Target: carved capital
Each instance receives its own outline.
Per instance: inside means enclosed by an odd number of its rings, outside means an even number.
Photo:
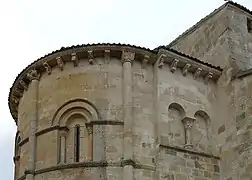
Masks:
[[[211,72],[210,72],[206,75],[205,79],[205,83],[208,83],[210,79],[214,78],[213,77],[213,73]]]
[[[127,51],[123,51],[122,56],[122,63],[127,62],[132,62],[133,61],[135,57],[135,53]]]
[[[175,58],[171,64],[170,69],[171,67],[170,71],[173,73],[176,71],[178,62],[180,61],[176,59]]]
[[[64,67],[64,63],[62,58],[61,57],[57,57],[56,59],[58,67],[62,70],[60,71],[62,71]]]
[[[202,71],[202,69],[201,68],[197,68],[197,70],[195,72],[193,77],[195,78],[193,79],[198,79]]]
[[[94,57],[93,52],[94,51],[90,50],[88,52],[88,60],[89,64],[93,65],[94,63]]]
[[[52,71],[51,67],[50,66],[47,62],[44,62],[43,65],[46,70],[46,72],[50,75]]]
[[[24,81],[22,80],[21,79],[19,83],[23,88],[25,90],[29,89],[28,88],[28,87]]]
[[[145,55],[143,60],[142,61],[142,68],[145,68],[147,65],[149,61],[150,57],[147,55]]]
[[[35,80],[39,80],[40,76],[40,75],[36,69],[32,69],[27,75],[27,77],[30,81]]]
[[[162,54],[158,57],[157,62],[158,68],[163,68],[165,59],[167,56],[163,54]]]
[[[86,126],[88,134],[88,135],[93,134],[93,127],[91,126]]]
[[[64,127],[60,127],[59,130],[59,135],[65,137],[68,135],[69,130],[65,125]]]
[[[182,123],[183,123],[186,130],[187,130],[191,129],[193,124],[195,120],[194,118],[186,117],[183,119],[182,118]]]
[[[185,76],[186,76],[188,72],[188,68],[189,69],[191,65],[190,64],[186,64],[183,69],[182,71],[182,75]]]
[[[105,50],[104,53],[105,62],[108,63],[110,60],[110,50]]]
[[[78,66],[78,57],[76,53],[72,53],[71,56],[71,61],[73,62],[74,66],[74,67]]]

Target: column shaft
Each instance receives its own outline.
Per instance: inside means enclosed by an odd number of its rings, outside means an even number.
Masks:
[[[27,175],[26,176],[27,180],[34,180],[34,174],[36,162],[36,133],[37,129],[38,113],[38,91],[39,79],[39,75],[37,71],[36,70],[32,70],[27,76],[31,81],[28,91],[31,93],[31,99],[29,103],[33,104],[31,106],[30,112],[31,114],[30,128],[29,145],[28,165],[28,168],[26,173]]]
[[[123,141],[124,149],[124,155],[123,153],[124,158],[123,169],[123,179],[126,180],[133,180],[133,164],[131,163],[134,163],[133,158],[133,145],[132,132],[133,124],[132,107],[133,109],[132,102],[133,102],[132,95],[132,61],[134,60],[135,54],[133,53],[124,51],[122,55],[123,71],[123,96],[122,94],[123,102],[123,111],[124,131]]]

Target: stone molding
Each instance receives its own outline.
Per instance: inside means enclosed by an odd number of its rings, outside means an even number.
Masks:
[[[53,166],[52,166],[46,168],[38,169],[33,172],[31,172],[35,175],[41,174],[53,171],[61,170],[65,169],[82,168],[86,168],[105,167],[116,167],[120,168],[124,166],[123,161],[119,162],[112,162],[102,161],[94,162],[89,161],[85,162],[76,163],[66,164],[60,164]],[[134,166],[132,166],[136,169],[143,169],[153,171],[157,170],[156,169],[154,166],[146,165],[147,164],[136,163],[132,160],[129,162],[133,161],[134,162]],[[25,175],[23,175],[16,180],[23,180],[26,178],[26,174],[30,174],[29,173],[27,169],[24,174]],[[128,162],[127,159],[126,161]]]
[[[48,55],[39,59],[31,64],[20,73],[15,80],[9,94],[9,107],[13,118],[17,124],[18,114],[18,106],[20,98],[23,96],[23,92],[27,90],[32,79],[39,79],[41,75],[45,74],[49,75],[53,73],[54,68],[64,71],[64,64],[70,62],[74,63],[74,67],[78,66],[78,62],[83,59],[88,61],[90,65],[95,64],[95,58],[100,57],[104,57],[107,64],[111,57],[116,58],[121,61],[123,57],[126,61],[130,60],[131,62],[136,61],[140,61],[142,64],[142,68],[146,68],[147,64],[152,66],[158,59],[160,61],[158,67],[162,68],[164,63],[172,64],[171,59],[177,59],[178,61],[176,69],[182,68],[183,74],[184,76],[189,72],[196,72],[197,68],[202,68],[201,76],[206,76],[206,74],[210,72],[213,73],[212,79],[217,80],[220,75],[222,70],[210,65],[209,66],[205,63],[175,52],[164,49],[152,50],[135,46],[128,45],[114,44],[96,44],[90,45],[75,46],[67,48],[63,48]],[[132,54],[130,56],[126,56],[125,52],[129,52]],[[159,59],[160,53],[166,55]]]
[[[193,151],[195,150],[189,149],[188,149],[176,146],[172,146],[167,144],[165,144],[161,142],[161,145],[160,143],[159,147],[167,149],[171,149],[175,151],[180,152],[191,154],[200,156],[209,158],[213,158],[218,160],[222,159],[220,157],[215,155],[203,152]]]
[[[91,127],[89,126],[98,125],[119,125],[123,126],[124,124],[124,122],[120,121],[104,120],[100,120],[102,121],[91,121],[90,123],[86,123],[86,126]],[[39,136],[55,130],[64,130],[68,131],[68,128],[64,126],[54,125],[56,126],[52,126],[41,130],[36,132],[36,136]],[[29,143],[29,137],[28,137],[24,139],[19,143],[19,145],[20,147],[27,143],[28,141]]]

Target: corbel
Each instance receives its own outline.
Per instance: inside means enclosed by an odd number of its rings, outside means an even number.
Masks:
[[[188,70],[191,66],[192,65],[187,63],[184,67],[182,71],[182,75],[185,76],[187,75],[188,71]]]
[[[93,52],[94,51],[90,50],[88,52],[88,60],[89,64],[93,65],[94,63],[94,59]]]
[[[149,60],[150,57],[147,55],[145,55],[142,61],[142,67],[143,69],[146,68],[147,64],[148,64]]]
[[[104,53],[105,63],[108,63],[110,60],[110,50],[104,50]]]
[[[22,93],[20,89],[16,88],[15,87],[14,94],[20,97],[22,96]]]
[[[56,59],[58,67],[61,69],[61,72],[64,68],[64,63],[62,58],[61,57],[57,57]]]
[[[27,91],[28,87],[24,81],[22,80],[20,80],[19,84],[20,82],[20,84],[23,88],[23,89]]]
[[[78,58],[76,53],[72,53],[71,56],[71,60],[73,63],[75,68],[76,67],[78,66]]]
[[[167,56],[165,54],[161,54],[158,59],[157,61],[158,65],[158,68],[163,68],[164,64],[164,61]]]
[[[17,97],[13,95],[12,100],[15,104],[19,104],[20,98]]]
[[[36,69],[32,69],[27,75],[27,77],[30,81],[35,80],[39,80],[40,76],[40,75]]]
[[[52,70],[50,66],[47,62],[44,62],[43,65],[46,70],[46,71],[48,74],[49,76],[51,74]]]
[[[198,79],[202,71],[202,69],[201,68],[197,68],[197,70],[195,72],[193,77],[195,78],[193,79]]]
[[[210,72],[205,76],[205,83],[208,83],[210,79],[214,78],[213,77],[213,74],[214,73]]]
[[[178,62],[180,61],[176,59],[175,58],[171,64],[170,69],[171,67],[170,71],[173,73],[176,71]]]

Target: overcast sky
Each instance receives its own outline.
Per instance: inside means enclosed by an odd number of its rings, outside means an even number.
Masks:
[[[18,73],[29,64],[36,59],[62,47],[80,44],[103,42],[127,43],[146,47],[151,49],[161,45],[166,45],[191,26],[225,2],[222,0],[178,0],[174,1],[168,0],[92,0],[88,1],[84,0],[73,0],[69,1],[61,0],[38,0],[34,1],[22,0],[0,0],[0,57],[2,65],[0,77],[1,78],[0,101],[1,114],[0,125],[0,175],[3,180],[13,180],[13,148],[16,129],[15,124],[9,112],[8,105],[8,97],[9,89]],[[252,10],[252,0],[238,0],[237,2]]]

